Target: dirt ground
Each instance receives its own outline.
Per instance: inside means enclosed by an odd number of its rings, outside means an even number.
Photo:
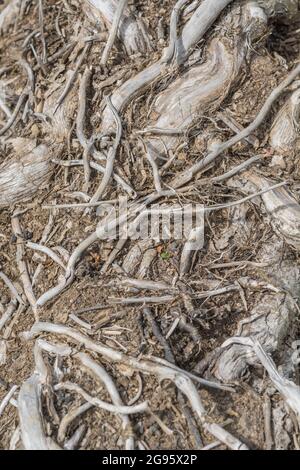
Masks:
[[[192,269],[182,278],[178,278],[183,241],[174,240],[153,241],[140,247],[141,254],[154,249],[153,259],[145,279],[176,284],[180,291],[172,301],[149,305],[154,319],[171,349],[178,367],[199,375],[204,360],[226,340],[236,334],[238,322],[248,317],[251,310],[263,297],[262,290],[237,289],[221,295],[197,298],[201,292],[234,284],[247,277],[265,282],[263,270],[254,265],[260,261],[260,249],[263,244],[274,243],[274,236],[282,241],[255,200],[246,202],[246,217],[242,234],[237,236],[229,230],[230,218],[240,210],[235,208],[211,212],[205,219],[205,244],[195,258]],[[73,283],[57,297],[38,310],[39,320],[71,326],[97,342],[137,358],[144,356],[165,357],[165,350],[144,312],[145,305],[130,306],[111,303],[111,299],[164,294],[146,290],[138,291],[121,284],[123,262],[136,242],[128,241],[105,274],[100,271],[115,245],[114,241],[97,242],[86,250],[78,263]],[[11,215],[18,210],[26,259],[31,278],[39,265],[41,270],[34,289],[36,299],[57,283],[62,270],[51,258],[25,247],[27,241],[39,243],[51,213],[53,218],[49,247],[61,247],[69,254],[94,230],[99,218],[95,210],[86,211],[81,208],[49,209],[48,205],[84,202],[73,195],[82,192],[84,173],[83,166],[66,168],[52,163],[48,178],[31,197],[0,209],[0,270],[22,290],[22,283],[16,259],[18,240],[12,232]],[[206,135],[211,139],[225,141],[234,134],[226,125],[217,119],[217,113],[227,111],[243,128],[251,123],[269,95],[300,59],[300,22],[271,26],[267,39],[254,45],[251,57],[242,67],[237,80],[218,109],[195,120],[188,134],[181,137],[183,146],[165,179],[166,186],[172,181],[173,176],[206,154]],[[234,391],[224,391],[196,385],[210,422],[218,423],[252,449],[269,449],[266,433],[266,402],[272,409],[272,448],[300,449],[299,421],[272,385],[265,370],[259,366],[250,369],[248,376],[232,384]],[[178,390],[171,382],[133,370],[125,364],[114,363],[92,352],[91,357],[101,363],[114,380],[125,405],[135,397],[142,382],[140,401],[147,400],[151,411],[130,416],[132,432],[141,449],[194,449],[200,447],[194,437],[200,435],[203,447],[217,440],[203,429],[199,418],[185,415]],[[141,0],[130,3],[144,20],[152,40],[152,54],[127,56],[119,40],[115,43],[105,67],[100,66],[100,58],[107,39],[93,42],[80,70],[93,68],[92,80],[88,93],[88,114],[86,132],[100,132],[105,95],[111,95],[117,83],[101,88],[107,77],[119,76],[118,85],[160,58],[163,49],[168,43],[169,18],[174,4],[171,0]],[[117,156],[118,173],[140,194],[149,194],[153,189],[151,169],[135,134],[146,126],[157,93],[185,71],[179,68],[153,85],[122,112],[123,136]],[[206,178],[220,175],[258,153],[265,157],[255,165],[261,174],[275,183],[285,180],[294,197],[300,199],[299,148],[285,157],[284,165],[274,165],[274,151],[268,143],[270,126],[288,95],[282,94],[273,106],[267,118],[254,133],[257,148],[243,140],[224,153],[224,157],[205,173]],[[33,340],[25,342],[21,333],[30,330],[35,320],[32,308],[28,305],[15,312],[1,331],[0,342],[5,345],[6,353],[0,364],[0,403],[13,385],[21,386],[34,372]],[[26,83],[26,78],[18,64],[24,40],[40,26],[37,2],[28,2],[25,10],[0,38],[0,69],[7,68],[4,78],[8,85],[12,108]],[[73,127],[67,137],[60,142],[52,142],[43,121],[30,114],[22,121],[22,116],[0,140],[0,165],[15,157],[9,139],[19,137],[60,146],[58,159],[68,161],[82,158],[82,150],[74,130],[77,105],[78,83],[76,79],[69,96]],[[42,1],[48,58],[73,40],[83,27],[85,36],[95,31],[86,20],[84,10],[77,1],[46,0]],[[120,417],[94,406],[68,427],[67,437],[71,437],[78,426],[84,424],[84,433],[78,449],[124,449],[125,436],[120,429]],[[76,45],[73,51],[62,56],[53,63],[35,69],[35,113],[51,87],[64,83],[66,71],[73,68],[79,54]],[[178,195],[178,203],[221,204],[240,199],[245,195],[238,189],[224,183],[198,185],[189,195]],[[78,383],[91,395],[110,402],[110,397],[104,387],[82,368],[75,357],[62,358],[63,381]],[[18,409],[10,402],[0,416],[0,449],[10,449],[13,433],[19,425]],[[63,389],[54,392],[54,405],[60,421],[69,410],[86,402],[77,393]],[[282,349],[272,356],[278,366],[284,364],[300,331],[297,315],[282,342]],[[59,424],[49,414],[43,398],[43,413],[47,435],[56,440]],[[84,352],[85,347],[66,338],[47,333],[38,336],[52,343],[64,343]],[[201,60],[205,61],[206,45],[217,32],[226,10],[205,35],[199,46],[203,51]],[[2,316],[11,302],[11,292],[0,278],[0,305]],[[282,259],[298,265],[299,251],[283,241]],[[33,68],[42,54],[42,43],[38,35],[27,58]],[[114,182],[107,187],[103,200],[113,200],[123,193]],[[130,262],[129,278],[138,278],[141,255]],[[93,170],[89,194],[93,195],[102,178]],[[90,329],[78,324],[70,317],[72,313],[88,324]],[[55,365],[55,356],[47,355],[45,360],[52,369]],[[167,335],[179,314],[181,319],[170,336]],[[297,368],[291,377],[300,386]],[[0,128],[7,118],[0,109]],[[158,28],[164,30],[164,38],[157,39]],[[220,263],[235,263],[230,266],[213,267]],[[191,432],[191,421],[200,434]],[[220,442],[215,448],[223,450],[227,447]],[[205,378],[215,380],[208,371]],[[1,1],[0,10],[8,3]],[[19,440],[16,448],[23,448]]]

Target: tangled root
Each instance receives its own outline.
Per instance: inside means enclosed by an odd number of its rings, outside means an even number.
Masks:
[[[118,32],[118,36],[124,45],[127,53],[129,56],[138,52],[145,54],[151,50],[151,47],[149,37],[142,19],[135,17],[130,11],[129,6],[125,10],[121,20]],[[108,28],[110,28],[113,22],[115,11],[116,11],[118,2],[115,0],[84,0],[84,7],[88,16],[94,23],[98,23],[101,19],[104,21]]]
[[[149,132],[153,129],[160,134],[160,139],[150,139],[147,143],[149,151],[153,151],[157,155],[162,154],[164,150],[174,150],[178,144],[178,136],[168,133],[168,129],[180,133],[186,131],[196,117],[203,116],[207,111],[217,109],[228,94],[239,74],[242,65],[248,53],[249,43],[265,35],[267,30],[267,18],[259,7],[253,7],[253,2],[248,2],[240,6],[234,6],[224,19],[220,27],[219,37],[212,40],[207,51],[207,59],[204,63],[189,70],[182,76],[176,80],[156,98],[153,108],[153,115],[157,117],[149,125]],[[233,39],[228,40],[228,23],[237,33]]]

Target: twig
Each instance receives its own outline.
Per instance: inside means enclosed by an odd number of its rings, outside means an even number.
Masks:
[[[158,297],[160,296],[140,297],[118,298],[116,298],[108,297],[108,302],[114,304],[120,304],[124,305],[137,304],[156,303],[161,304],[168,303],[173,301],[175,297],[174,296],[166,295],[168,296],[164,296]]]
[[[136,131],[136,134],[139,135],[147,134],[162,135],[179,135],[185,133],[185,129],[177,128],[161,128],[151,127],[147,127],[147,128],[140,130]]]
[[[231,202],[226,204],[219,204],[212,206],[205,207],[204,210],[206,212],[228,208],[234,207],[234,206],[242,204],[254,198],[261,196],[266,193],[270,191],[274,190],[280,187],[288,185],[287,184],[287,182],[282,182],[269,187],[263,190],[236,201]]]
[[[37,313],[37,307],[36,300],[35,296],[33,292],[32,284],[30,279],[26,261],[25,260],[25,253],[24,248],[23,241],[21,237],[22,232],[21,229],[19,219],[17,216],[12,216],[12,228],[13,232],[16,237],[17,241],[16,255],[16,259],[20,274],[20,278],[23,284],[24,291],[26,298],[27,296],[28,301],[31,306],[35,316],[36,320],[38,320]]]
[[[101,269],[101,274],[102,274],[106,273],[108,269],[125,245],[127,241],[126,237],[125,236],[123,240],[121,236],[121,238],[117,243],[116,245],[110,253],[107,259]]]
[[[88,330],[92,330],[92,326],[87,322],[84,321],[79,318],[73,313],[74,314],[70,314],[69,317],[71,319],[80,326]]]
[[[262,159],[264,157],[259,155],[250,158],[245,161],[239,165],[233,168],[227,172],[221,175],[214,177],[210,179],[210,182],[214,183],[218,183],[230,178],[238,173],[242,171],[252,164]],[[201,184],[203,180],[201,180],[198,182],[197,180],[196,184],[198,187],[198,183]],[[203,182],[204,184],[204,179]]]
[[[172,324],[166,335],[166,339],[170,338],[172,334],[173,334],[177,327],[180,321],[180,317],[177,317]]]
[[[58,109],[62,104],[66,98],[70,91],[77,77],[80,68],[84,60],[84,59],[90,48],[90,43],[86,43],[80,56],[76,64],[75,68],[73,72],[70,76],[60,97],[59,97],[55,108],[53,114],[55,114]]]
[[[91,78],[92,71],[88,67],[84,72],[84,73],[80,82],[78,103],[78,107],[76,123],[76,128],[77,136],[84,150],[83,155],[83,160],[85,180],[85,190],[87,189],[89,184],[91,171],[89,161],[89,152],[91,147],[91,143],[87,139],[84,133],[84,125],[86,112],[87,92],[87,88]]]
[[[43,232],[42,236],[40,240],[40,244],[44,244],[48,242],[50,238],[49,238],[53,228],[55,219],[56,211],[53,211],[53,212],[49,214],[49,218],[47,223],[43,231]]]
[[[113,172],[112,175],[113,178],[118,185],[123,188],[125,192],[129,194],[129,196],[133,197],[137,196],[133,188],[121,177],[115,172]],[[58,160],[52,159],[53,163],[63,166],[67,167],[72,166],[81,166],[84,164],[83,160],[74,160],[68,161],[62,160]],[[91,161],[89,163],[91,168],[92,168],[104,174],[105,172],[105,168],[101,165],[98,163]],[[91,203],[89,204],[93,204],[95,203]]]
[[[272,432],[272,423],[271,425],[272,419],[272,408],[271,401],[269,397],[270,396],[265,395],[264,400],[263,406],[264,418],[265,438],[265,444],[266,450],[271,450],[272,448],[273,443]]]
[[[80,314],[93,311],[105,310],[107,309],[107,305],[102,305],[102,304],[100,305],[95,305],[88,307],[87,307],[77,310],[74,312],[73,313],[78,315],[79,314]]]
[[[52,63],[57,62],[58,59],[65,54],[69,53],[70,54],[75,47],[76,45],[76,41],[75,41],[65,45],[64,44],[62,48],[51,56],[48,57],[47,63],[48,65]],[[34,66],[33,69],[35,71],[39,70],[41,68],[42,64],[38,64]]]
[[[243,130],[243,126],[242,126],[235,121],[235,119],[224,112],[222,113],[218,113],[217,117],[233,131],[233,132],[238,133],[242,131]],[[252,145],[252,146],[257,147],[259,146],[259,142],[257,138],[252,135],[247,136],[244,140]]]
[[[39,0],[39,14],[40,32],[43,50],[43,64],[47,64],[47,50],[44,32],[44,22],[43,7],[42,0]]]
[[[158,364],[161,364],[172,369],[173,370],[183,374],[197,383],[207,387],[225,391],[234,392],[235,390],[231,387],[228,385],[224,385],[220,383],[204,379],[192,373],[182,369],[172,362],[170,362],[164,359],[159,357],[155,357],[151,355],[152,356],[144,356],[148,359]]]
[[[141,376],[139,372],[135,373],[137,374],[138,386],[138,390],[136,394],[128,403],[128,405],[132,405],[137,402],[140,398],[142,394],[143,388],[143,382]]]
[[[110,31],[108,39],[101,58],[100,64],[104,66],[105,66],[108,59],[108,56],[111,49],[112,48],[116,38],[119,26],[120,21],[122,17],[124,10],[126,7],[128,0],[119,0],[114,16],[113,22]]]
[[[16,106],[11,116],[8,120],[5,126],[0,129],[0,136],[4,135],[11,127],[14,123],[19,113],[22,106],[28,97],[28,93],[27,91],[23,91],[19,98]],[[27,87],[24,89],[27,90]]]
[[[122,132],[122,125],[121,120],[118,113],[113,105],[109,96],[106,97],[107,104],[114,116],[117,128],[115,141],[113,147],[110,148],[107,159],[105,171],[101,183],[91,200],[92,203],[97,202],[100,198],[104,192],[109,182],[113,172],[113,167],[117,151],[121,140]]]
[[[8,321],[11,319],[17,308],[18,302],[14,299],[15,300],[11,301],[5,312],[3,314],[0,319],[0,332]]]
[[[111,204],[118,202],[118,199],[113,199],[115,200],[101,201],[94,203],[86,202],[88,203],[84,203],[64,204],[58,204],[44,205],[43,204],[42,209],[51,209],[49,210],[56,209],[70,209],[75,208],[73,209],[79,208],[98,207],[102,205]]]
[[[162,334],[158,325],[154,318],[153,314],[149,308],[143,308],[143,313],[147,319],[150,324],[154,334],[157,339],[164,349],[165,358],[168,362],[176,364],[175,363],[175,358],[173,353],[167,341]]]
[[[221,288],[213,290],[210,290],[202,292],[198,292],[194,294],[193,293],[193,298],[201,299],[225,294],[231,292],[240,290],[239,289],[239,287],[237,285],[234,284]]]
[[[133,287],[137,289],[148,290],[161,290],[163,291],[168,290],[172,290],[177,289],[170,285],[160,281],[155,281],[136,279],[131,278],[127,278],[125,279],[121,279],[119,284],[121,285]],[[112,280],[112,284],[116,283]]]
[[[152,168],[153,175],[154,181],[154,186],[157,192],[160,193],[162,189],[162,187],[159,170],[154,158],[153,157],[150,150],[148,149],[146,153],[146,156],[148,161]]]
[[[268,267],[272,265],[272,263],[262,263],[245,260],[246,261],[236,261],[225,263],[212,264],[202,265],[203,266],[209,266],[209,269],[220,269],[224,268],[239,267],[239,266],[242,268],[246,266],[261,267]]]
[[[13,297],[17,299],[19,303],[24,305],[24,302],[13,283],[1,270],[0,273],[0,277],[7,286],[11,292]]]
[[[17,384],[16,386],[15,384],[5,396],[1,402],[0,405],[0,416],[2,415],[6,407],[9,403],[15,392],[18,388]]]

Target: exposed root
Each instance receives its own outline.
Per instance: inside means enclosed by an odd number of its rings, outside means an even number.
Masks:
[[[74,421],[75,420],[93,407],[92,403],[87,402],[82,405],[71,410],[62,418],[58,431],[58,442],[63,443],[65,440],[68,428]]]
[[[3,399],[0,404],[0,416],[1,416],[5,409],[8,404],[18,388],[15,384],[6,395]]]
[[[48,91],[46,99],[43,106],[43,112],[47,118],[45,125],[45,132],[50,135],[50,141],[52,137],[55,142],[64,142],[68,135],[72,126],[72,118],[74,114],[75,104],[73,99],[73,93],[69,89],[69,85],[74,78],[74,71],[68,71],[66,75],[66,80],[67,84],[64,86],[53,85]],[[65,90],[68,90],[67,94]]]
[[[18,16],[19,15],[22,2],[22,0],[11,0],[1,12],[0,15],[0,34],[6,33],[10,27],[14,22]]]
[[[39,332],[46,331],[69,336],[73,339],[83,344],[87,349],[95,352],[103,356],[112,361],[123,362],[128,366],[141,371],[157,375],[162,380],[171,380],[188,399],[195,414],[201,421],[203,428],[229,447],[234,450],[247,450],[247,446],[233,436],[227,431],[217,424],[209,422],[208,420],[199,395],[191,379],[186,376],[183,371],[182,373],[169,367],[133,358],[117,351],[94,342],[87,337],[70,328],[59,325],[39,322],[35,324],[30,331],[23,334],[24,339],[29,339],[35,337]]]
[[[124,11],[127,5],[128,1],[129,0],[120,0],[116,8],[116,9],[112,25],[107,42],[102,55],[100,63],[104,66],[106,65],[108,59],[109,53],[114,44],[122,17],[124,17]]]
[[[54,386],[54,390],[66,390],[80,394],[84,399],[93,405],[110,412],[118,414],[134,414],[146,411],[148,407],[147,401],[134,406],[116,405],[112,405],[97,398],[91,396],[78,385],[74,383],[68,382],[62,382]]]
[[[201,39],[223,10],[233,0],[204,0],[198,8],[185,26],[180,36],[177,40],[177,50],[180,51],[180,62],[183,63],[186,59],[190,51]],[[155,63],[142,71],[134,77],[130,79],[112,94],[112,102],[117,111],[121,111],[139,94],[140,94],[153,82],[164,75],[168,70],[166,63],[173,53],[173,48],[165,50],[161,60]],[[113,127],[114,123],[112,114],[107,107],[103,114],[102,129],[103,133],[108,134]]]
[[[74,110],[70,104],[73,100],[67,100],[64,106],[61,106],[56,113],[54,112],[57,98],[61,92],[57,89],[55,93],[50,91],[50,95],[46,100],[44,104],[44,112],[50,121],[46,121],[43,126],[46,133],[49,136],[46,144],[36,145],[34,140],[26,139],[13,139],[12,143],[18,158],[13,157],[2,164],[0,174],[0,206],[8,206],[32,197],[35,193],[47,183],[54,169],[50,160],[60,153],[62,147],[58,144],[64,142],[70,132],[71,124],[71,117]],[[54,140],[56,145],[53,150],[51,145]]]
[[[279,350],[289,331],[297,311],[296,302],[293,297],[299,298],[298,284],[300,276],[300,271],[298,265],[289,261],[281,261],[280,266],[277,266],[275,273],[271,265],[278,262],[281,255],[282,245],[279,239],[274,236],[270,244],[262,246],[258,254],[260,260],[269,264],[269,268],[263,268],[262,274],[263,278],[268,280],[273,293],[265,291],[264,287],[259,282],[241,278],[240,282],[246,289],[251,287],[261,289],[261,294],[257,298],[250,312],[250,316],[239,322],[236,334],[243,338],[252,338],[258,340],[266,351],[272,353]],[[232,344],[228,344],[216,351],[211,361],[210,369],[219,380],[229,383],[249,375],[249,365],[257,365],[257,357],[241,344]],[[237,225],[235,236],[243,229],[242,225]],[[201,363],[199,369],[201,370]]]
[[[82,353],[79,353],[75,356],[79,359],[83,366],[87,368],[99,381],[103,382],[109,393],[111,398],[114,405],[122,407],[123,405],[120,395],[115,384],[110,376],[102,366],[98,363],[94,361],[86,354]],[[122,426],[124,434],[128,436],[126,440],[126,450],[134,450],[134,443],[133,432],[131,428],[131,424],[129,418],[127,414],[121,414],[120,417],[122,421]],[[129,406],[133,406],[132,402]]]
[[[0,207],[7,206],[31,197],[42,185],[46,183],[50,175],[50,159],[49,155],[50,151],[46,145],[42,144],[33,149],[29,154],[25,155],[17,160],[11,160],[2,164],[0,171]]]
[[[273,90],[253,122],[249,126],[226,142],[222,144],[215,150],[210,153],[203,159],[176,177],[172,183],[172,187],[176,188],[182,186],[187,183],[198,173],[210,164],[214,162],[218,156],[222,154],[226,150],[232,147],[232,146],[251,134],[260,126],[269,112],[272,105],[289,85],[297,78],[300,73],[300,64],[289,73],[289,74],[277,88]]]
[[[129,7],[127,7],[122,14],[120,24],[118,30],[118,36],[123,43],[128,54],[128,56],[138,52],[145,54],[151,50],[150,40],[144,24],[141,18],[135,18],[131,13]],[[90,19],[96,22],[102,19],[106,24],[109,30],[111,28],[118,6],[118,2],[115,0],[84,0],[84,6],[87,10],[88,15]]]
[[[275,119],[272,126],[270,136],[270,145],[277,151],[289,152],[295,148],[296,142],[299,137],[300,119],[300,88],[299,90],[294,91],[280,110]]]
[[[252,338],[242,338],[234,337],[224,343],[223,347],[226,347],[231,344],[242,344],[243,346],[250,347],[256,355],[268,373],[272,382],[275,386],[278,391],[282,394],[287,403],[295,413],[299,421],[300,419],[300,387],[296,385],[292,382],[284,378],[279,374],[274,362],[272,360],[261,345],[258,340],[252,340]]]
[[[33,290],[33,288],[29,273],[28,266],[25,257],[23,242],[22,232],[19,220],[16,215],[12,217],[12,229],[17,241],[16,260],[19,270],[21,280],[23,285],[24,293],[29,303],[32,308],[36,317],[37,314],[36,303],[36,299]]]
[[[224,29],[224,38],[222,38],[222,30],[219,38],[213,39],[208,48],[206,62],[189,70],[174,82],[158,96],[152,109],[154,116],[158,116],[157,121],[151,122],[150,126],[164,133],[164,129],[174,129],[178,132],[184,133],[196,117],[205,115],[208,109],[213,110],[218,108],[230,90],[239,74],[242,65],[248,52],[249,42],[256,41],[266,33],[266,24],[267,20],[260,9],[253,8],[253,2],[248,2],[242,7],[236,6],[229,12],[222,25]],[[179,145],[178,136],[166,133],[168,135],[161,135],[159,140],[151,140],[147,142],[148,151],[153,153],[155,157],[162,154],[166,151],[173,150]],[[233,29],[240,32],[230,42],[226,35],[228,21]],[[248,30],[245,37],[244,30]]]
[[[165,2],[114,0],[58,0],[54,2],[4,0],[0,7],[0,285],[0,412],[1,446],[12,449],[136,449],[185,448],[245,450],[249,447],[299,449],[300,409],[299,368],[299,291],[300,207],[298,203],[298,149],[300,140],[299,41],[300,4],[298,0],[175,0]]]
[[[300,207],[297,201],[291,193],[285,187],[280,187],[267,192],[261,196],[263,206],[262,206],[270,218],[273,227],[275,231],[279,236],[283,237],[285,241],[296,249],[300,249]],[[263,190],[271,187],[271,181],[261,176],[256,171],[248,171],[243,173],[240,178],[229,181],[230,186],[242,188],[243,191],[252,192],[258,189]]]
[[[44,429],[44,425],[42,416],[41,393],[41,382],[38,374],[33,374],[30,378],[25,381],[21,387],[18,399],[18,408],[22,442],[26,450],[59,450],[60,448],[51,438],[46,436]]]

